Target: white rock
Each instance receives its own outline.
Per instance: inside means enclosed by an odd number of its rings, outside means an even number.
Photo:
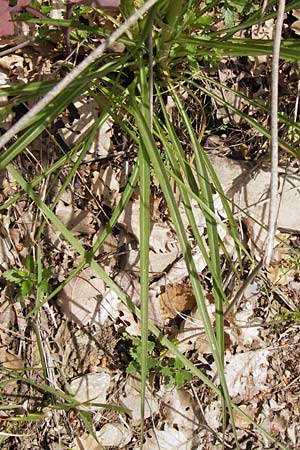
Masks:
[[[168,426],[166,424],[164,430],[150,430],[150,431],[143,447],[144,450],[191,450],[192,446],[192,440],[188,438],[184,432]]]
[[[132,419],[136,421],[140,421],[141,417],[141,383],[140,379],[137,374],[135,377],[131,376],[128,379],[125,388],[125,392],[126,396],[122,396],[120,399],[120,405],[132,411],[131,412]],[[151,416],[157,412],[159,407],[158,402],[148,388],[146,388],[145,397],[145,408],[144,417],[147,418]]]
[[[113,446],[119,448],[124,447],[130,442],[132,438],[132,434],[130,430],[124,424],[118,423],[107,423],[102,427],[100,431],[96,433],[98,439],[102,446],[107,447]]]
[[[111,378],[109,374],[103,371],[104,372],[92,373],[86,374],[80,377],[75,379],[70,383],[71,389],[74,395],[76,400],[81,403],[86,403],[88,402],[106,404],[106,399],[107,393],[110,383]],[[98,410],[101,406],[91,405],[84,405],[88,410],[93,411]]]
[[[264,167],[255,166],[254,162],[237,161],[227,158],[222,158],[215,155],[208,155],[211,162],[218,176],[222,186],[229,199],[234,201],[240,208],[245,209],[257,220],[264,225],[268,225],[269,205],[269,195],[270,179],[271,175],[270,166]],[[279,167],[279,197],[280,203],[278,217],[278,228],[294,232],[300,232],[299,220],[300,210],[300,176],[295,169]]]

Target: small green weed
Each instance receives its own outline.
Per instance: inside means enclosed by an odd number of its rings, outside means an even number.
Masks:
[[[48,293],[52,290],[49,281],[53,272],[51,268],[43,269],[42,272],[41,281],[38,283],[37,265],[34,260],[32,255],[30,254],[26,256],[24,266],[24,270],[18,269],[12,269],[4,271],[2,275],[7,281],[16,285],[18,289],[16,300],[24,300],[34,293],[35,290],[38,289],[40,294]]]
[[[231,27],[237,25],[239,21],[242,17],[247,17],[258,10],[261,7],[260,2],[251,1],[247,0],[224,0],[221,8],[220,9],[222,17],[226,26]]]
[[[153,356],[155,349],[155,343],[152,341],[148,341],[148,351],[147,366],[149,371],[151,371],[161,378],[164,385],[168,388],[174,385],[178,388],[182,388],[185,382],[193,379],[192,373],[186,370],[182,362],[177,358],[166,357],[162,356],[164,352],[159,356]],[[126,333],[123,334],[125,339],[131,341],[131,346],[129,353],[132,359],[125,371],[129,374],[140,372],[141,368],[140,362],[142,355],[142,350],[141,339],[138,337],[131,336]]]
[[[289,311],[285,310],[281,312],[276,314],[273,319],[274,319],[274,327],[279,326],[285,324],[285,325],[289,325],[300,322],[300,311],[297,310],[293,311]]]

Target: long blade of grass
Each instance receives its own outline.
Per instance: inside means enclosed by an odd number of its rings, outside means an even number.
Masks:
[[[222,366],[221,370],[224,370],[224,325],[223,302],[224,295],[222,287],[222,281],[219,244],[219,238],[217,228],[217,222],[213,219],[211,215],[207,215],[203,211],[206,222],[206,225],[211,264],[213,268],[213,292],[215,304],[216,334],[216,338],[220,355],[220,361]],[[190,137],[191,143],[195,157],[196,166],[201,193],[208,208],[213,212],[215,211],[211,185],[208,179],[208,173],[203,155],[203,151],[200,147],[197,136],[196,136],[189,118],[176,91],[172,90],[173,97]],[[225,395],[222,399],[223,436],[225,435],[226,423]]]
[[[31,127],[27,130],[24,133],[19,139],[0,155],[0,168],[4,168],[36,138],[75,98],[87,89],[87,82],[84,75],[77,80],[68,87],[61,96],[48,105],[28,123],[28,125],[31,124]],[[111,66],[113,65],[109,64],[104,67],[102,74],[103,76],[109,73]],[[113,67],[115,67],[114,63]]]
[[[221,97],[212,90],[208,89],[199,83],[184,77],[182,77],[185,82],[189,83],[199,89],[204,93],[212,98],[215,98],[216,102],[226,107],[230,111],[240,116],[246,122],[252,127],[254,128],[264,136],[270,139],[271,135],[269,130],[258,122],[257,120],[241,111],[233,105],[228,102]],[[279,139],[279,144],[281,145],[293,155],[299,158],[299,152],[295,151],[292,145],[288,144],[285,140]],[[225,85],[223,89],[230,90]],[[298,129],[295,123],[295,129]]]
[[[150,163],[148,155],[144,145],[143,139],[141,138],[138,158],[139,168],[140,204],[140,212],[139,216],[140,224],[140,234],[139,238],[140,252],[140,275],[141,297],[141,428],[141,449],[143,444],[145,405],[145,397],[148,368],[148,310],[149,288],[149,252],[150,230]],[[149,88],[142,55],[139,55],[138,62],[140,69],[140,74],[139,87],[141,95],[141,111],[146,120],[150,123],[149,97]]]
[[[156,175],[163,191],[176,232],[181,249],[187,268],[197,303],[204,326],[207,338],[210,344],[219,375],[223,393],[225,399],[237,445],[239,447],[235,429],[233,414],[232,413],[231,402],[226,383],[223,367],[222,358],[216,337],[214,333],[212,325],[210,321],[204,296],[197,272],[192,253],[185,230],[173,192],[162,161],[157,149],[155,143],[148,127],[136,104],[132,111],[139,128]]]
[[[35,201],[45,215],[71,244],[73,245],[76,251],[84,257],[85,255],[85,251],[81,244],[75,239],[67,228],[62,224],[60,222],[53,213],[43,202],[34,191],[29,183],[26,182],[16,169],[10,166],[7,169],[33,201]],[[170,352],[181,361],[183,365],[189,369],[193,374],[201,380],[217,394],[221,395],[220,390],[213,384],[211,380],[207,377],[188,359],[179,351],[175,344],[170,341],[156,326],[149,322],[149,329]],[[91,267],[97,272],[100,277],[119,297],[138,318],[141,318],[140,311],[119,287],[106,273],[93,258],[89,262]],[[269,439],[276,444],[283,450],[287,450],[287,447],[282,444],[269,433],[249,417],[237,406],[231,403],[232,407],[236,410],[259,430]],[[7,380],[3,382],[0,382],[0,386],[4,386],[6,384],[11,382],[11,380]],[[64,394],[59,394],[62,399]],[[47,389],[52,389],[51,387],[47,386]],[[57,394],[56,389],[53,394]]]
[[[43,98],[39,102],[2,136],[0,138],[0,148],[2,148],[11,138],[29,125],[44,109],[72,83],[74,79],[81,77],[84,72],[102,55],[109,45],[110,45],[120,38],[130,27],[136,24],[139,20],[158,0],[147,0],[140,8],[114,31],[103,44],[101,44],[92,52],[77,66],[67,75]]]
[[[156,121],[156,126],[158,130],[157,136],[161,141],[163,143],[166,154],[173,168],[176,178],[177,183],[185,209],[189,223],[189,225],[199,248],[210,271],[211,272],[220,292],[222,293],[224,301],[226,301],[226,296],[222,289],[222,285],[220,282],[220,277],[214,274],[215,269],[208,254],[199,232],[189,199],[187,186],[182,179],[181,172],[183,173],[188,184],[193,188],[193,192],[197,192],[197,199],[200,194],[200,191],[197,187],[196,181],[192,172],[190,165],[186,159],[180,142],[170,121],[163,102],[161,100],[161,105],[163,112],[166,125],[168,132],[168,137],[171,141],[171,146],[168,142],[167,138],[164,137],[162,129]],[[213,211],[209,210],[205,202],[198,203],[200,207],[205,206],[205,210],[216,222],[216,217]],[[170,171],[169,173],[173,178],[173,175]],[[175,154],[178,159],[178,164],[175,156]]]
[[[50,301],[53,298],[81,271],[86,264],[92,264],[94,255],[101,246],[116,224],[122,212],[128,203],[133,193],[139,178],[139,172],[138,165],[135,165],[132,173],[130,178],[114,211],[108,223],[102,232],[98,237],[92,248],[88,251],[84,253],[84,257],[80,263],[58,287],[54,290],[42,301],[38,307],[33,308],[29,314],[29,316],[34,316],[38,311],[39,307]],[[49,219],[48,215],[45,216]],[[67,239],[69,238],[64,235]]]
[[[173,59],[186,56],[185,49],[187,45],[194,45],[197,50],[193,56],[197,57],[206,56],[210,53],[215,53],[216,57],[220,57],[220,55],[236,57],[266,55],[271,55],[273,50],[273,40],[265,40],[241,38],[233,38],[229,40],[212,39],[208,36],[207,38],[190,36],[183,36],[178,38],[178,48],[174,50],[174,54]],[[299,47],[297,43],[297,39],[286,39],[283,43],[280,53],[280,57],[284,59],[299,61],[300,54]]]

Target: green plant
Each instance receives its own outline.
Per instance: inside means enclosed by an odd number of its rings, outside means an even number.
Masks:
[[[230,16],[233,10],[248,15],[249,1],[229,2],[212,1],[200,9],[198,1],[153,2],[150,11],[134,21],[131,16],[137,12],[135,2],[123,0],[120,8],[124,19],[131,18],[131,26],[120,28],[122,32],[112,35],[110,42],[120,38],[127,48],[122,55],[104,54],[105,46],[90,55],[70,73],[59,81],[54,80],[15,85],[0,89],[0,95],[9,97],[12,102],[0,111],[9,114],[13,107],[44,97],[21,121],[0,138],[1,145],[5,147],[0,155],[0,168],[5,168],[20,186],[20,191],[0,206],[0,211],[16,206],[22,194],[31,199],[46,218],[73,249],[75,255],[73,269],[52,293],[46,287],[51,274],[45,273],[29,260],[26,267],[6,273],[6,279],[18,285],[23,296],[31,295],[34,289],[48,294],[44,299],[39,296],[31,313],[35,317],[46,302],[54,299],[64,286],[88,263],[141,322],[141,339],[129,337],[132,343],[131,355],[133,360],[127,368],[128,372],[141,371],[144,389],[149,370],[154,370],[168,383],[180,386],[191,376],[197,377],[223,400],[223,427],[225,431],[228,415],[235,433],[233,411],[237,411],[269,439],[281,448],[287,448],[242,411],[230,399],[224,374],[224,325],[223,308],[228,303],[223,288],[221,264],[231,266],[230,257],[222,254],[222,240],[219,234],[219,226],[224,226],[214,208],[214,194],[218,191],[227,217],[226,228],[235,242],[238,264],[233,273],[238,277],[243,268],[243,258],[252,259],[241,242],[230,202],[226,197],[213,168],[203,150],[182,94],[187,94],[193,99],[193,91],[237,114],[243,122],[266,138],[270,138],[270,131],[252,116],[234,107],[214,87],[233,93],[229,87],[203,75],[201,70],[206,61],[217,63],[220,58],[272,54],[273,41],[232,37],[233,32],[246,26],[236,23],[236,16]],[[177,235],[208,342],[218,371],[220,386],[216,385],[184,355],[158,328],[148,321],[150,208],[151,174],[154,178],[168,207],[168,216]],[[59,220],[54,211],[58,201],[75,175],[93,139],[107,117],[111,117],[132,144],[138,155],[118,203],[103,232],[98,235],[90,249]],[[137,308],[128,296],[103,269],[94,255],[114,228],[139,183],[140,195],[140,257],[141,309]],[[24,177],[20,168],[15,162],[20,155],[26,154],[31,142],[46,131],[78,96],[93,97],[101,108],[100,116],[69,150],[60,154],[42,174],[30,179]],[[210,320],[201,283],[194,259],[191,241],[195,242],[196,248],[201,252],[209,270],[216,312],[215,323]],[[84,37],[103,30],[82,26],[78,21],[41,19],[29,19],[37,23],[74,28],[73,42],[81,38],[80,31],[84,30]],[[282,43],[281,56],[283,60],[300,60],[298,40],[286,40]],[[171,358],[153,356],[154,345],[148,338],[148,330],[175,356]],[[218,4],[225,6],[231,11],[225,21],[235,26],[234,30],[218,26],[218,16],[212,13]],[[205,218],[206,237],[200,235],[191,206],[191,200],[196,201]],[[45,197],[41,182],[57,180],[61,176],[65,181],[53,200],[50,188]],[[179,126],[171,120],[166,105],[166,95],[172,96]],[[173,187],[175,183],[189,223],[184,225]],[[269,108],[234,90],[234,93],[267,114]],[[260,15],[258,11],[247,18],[247,26],[260,23]],[[279,115],[279,123],[292,125],[288,115]],[[291,141],[284,142],[285,148],[296,154]],[[297,8],[297,1],[291,1],[285,10]],[[271,2],[267,18],[275,17]],[[47,364],[43,362],[45,384]],[[189,157],[186,152],[186,146],[193,156]],[[293,126],[299,133],[299,124]],[[43,288],[43,279],[48,281]]]
[[[244,18],[259,10],[261,7],[261,2],[255,2],[247,0],[225,0],[221,2],[218,2],[222,4],[221,9],[221,14],[226,26],[231,27],[238,24],[239,19]]]
[[[194,377],[190,371],[185,369],[183,362],[180,359],[167,356],[164,356],[165,350],[160,352],[159,356],[155,356],[155,342],[148,340],[147,351],[147,368],[150,374],[154,374],[161,379],[163,384],[168,388],[174,385],[178,388],[183,388],[185,381],[191,381]],[[125,332],[123,336],[126,340],[130,341],[131,345],[129,351],[132,361],[127,365],[126,372],[129,374],[139,372],[141,372],[142,344],[141,338],[129,335]]]
[[[272,325],[275,327],[279,327],[283,325],[289,325],[299,323],[300,319],[300,311],[297,310],[293,311],[284,310],[274,315],[272,321]]]
[[[29,297],[38,289],[41,295],[48,294],[51,292],[51,286],[49,282],[51,277],[53,273],[53,269],[49,268],[43,269],[41,275],[41,281],[38,280],[37,266],[32,255],[28,254],[25,259],[24,266],[24,270],[18,269],[10,269],[2,272],[2,276],[9,282],[17,286],[18,290],[16,300],[23,300]]]

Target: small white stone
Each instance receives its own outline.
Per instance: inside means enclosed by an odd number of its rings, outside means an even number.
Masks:
[[[107,391],[109,387],[111,378],[109,374],[105,371],[98,373],[90,373],[82,376],[73,380],[70,385],[76,400],[81,403],[91,402],[94,403],[100,403],[104,404],[106,400]],[[92,411],[97,410],[102,407],[91,405],[87,405],[86,408]]]
[[[126,446],[130,442],[132,438],[132,434],[130,430],[122,424],[118,423],[107,423],[102,427],[100,431],[96,433],[99,441],[104,447],[108,447],[112,446],[121,448]]]

